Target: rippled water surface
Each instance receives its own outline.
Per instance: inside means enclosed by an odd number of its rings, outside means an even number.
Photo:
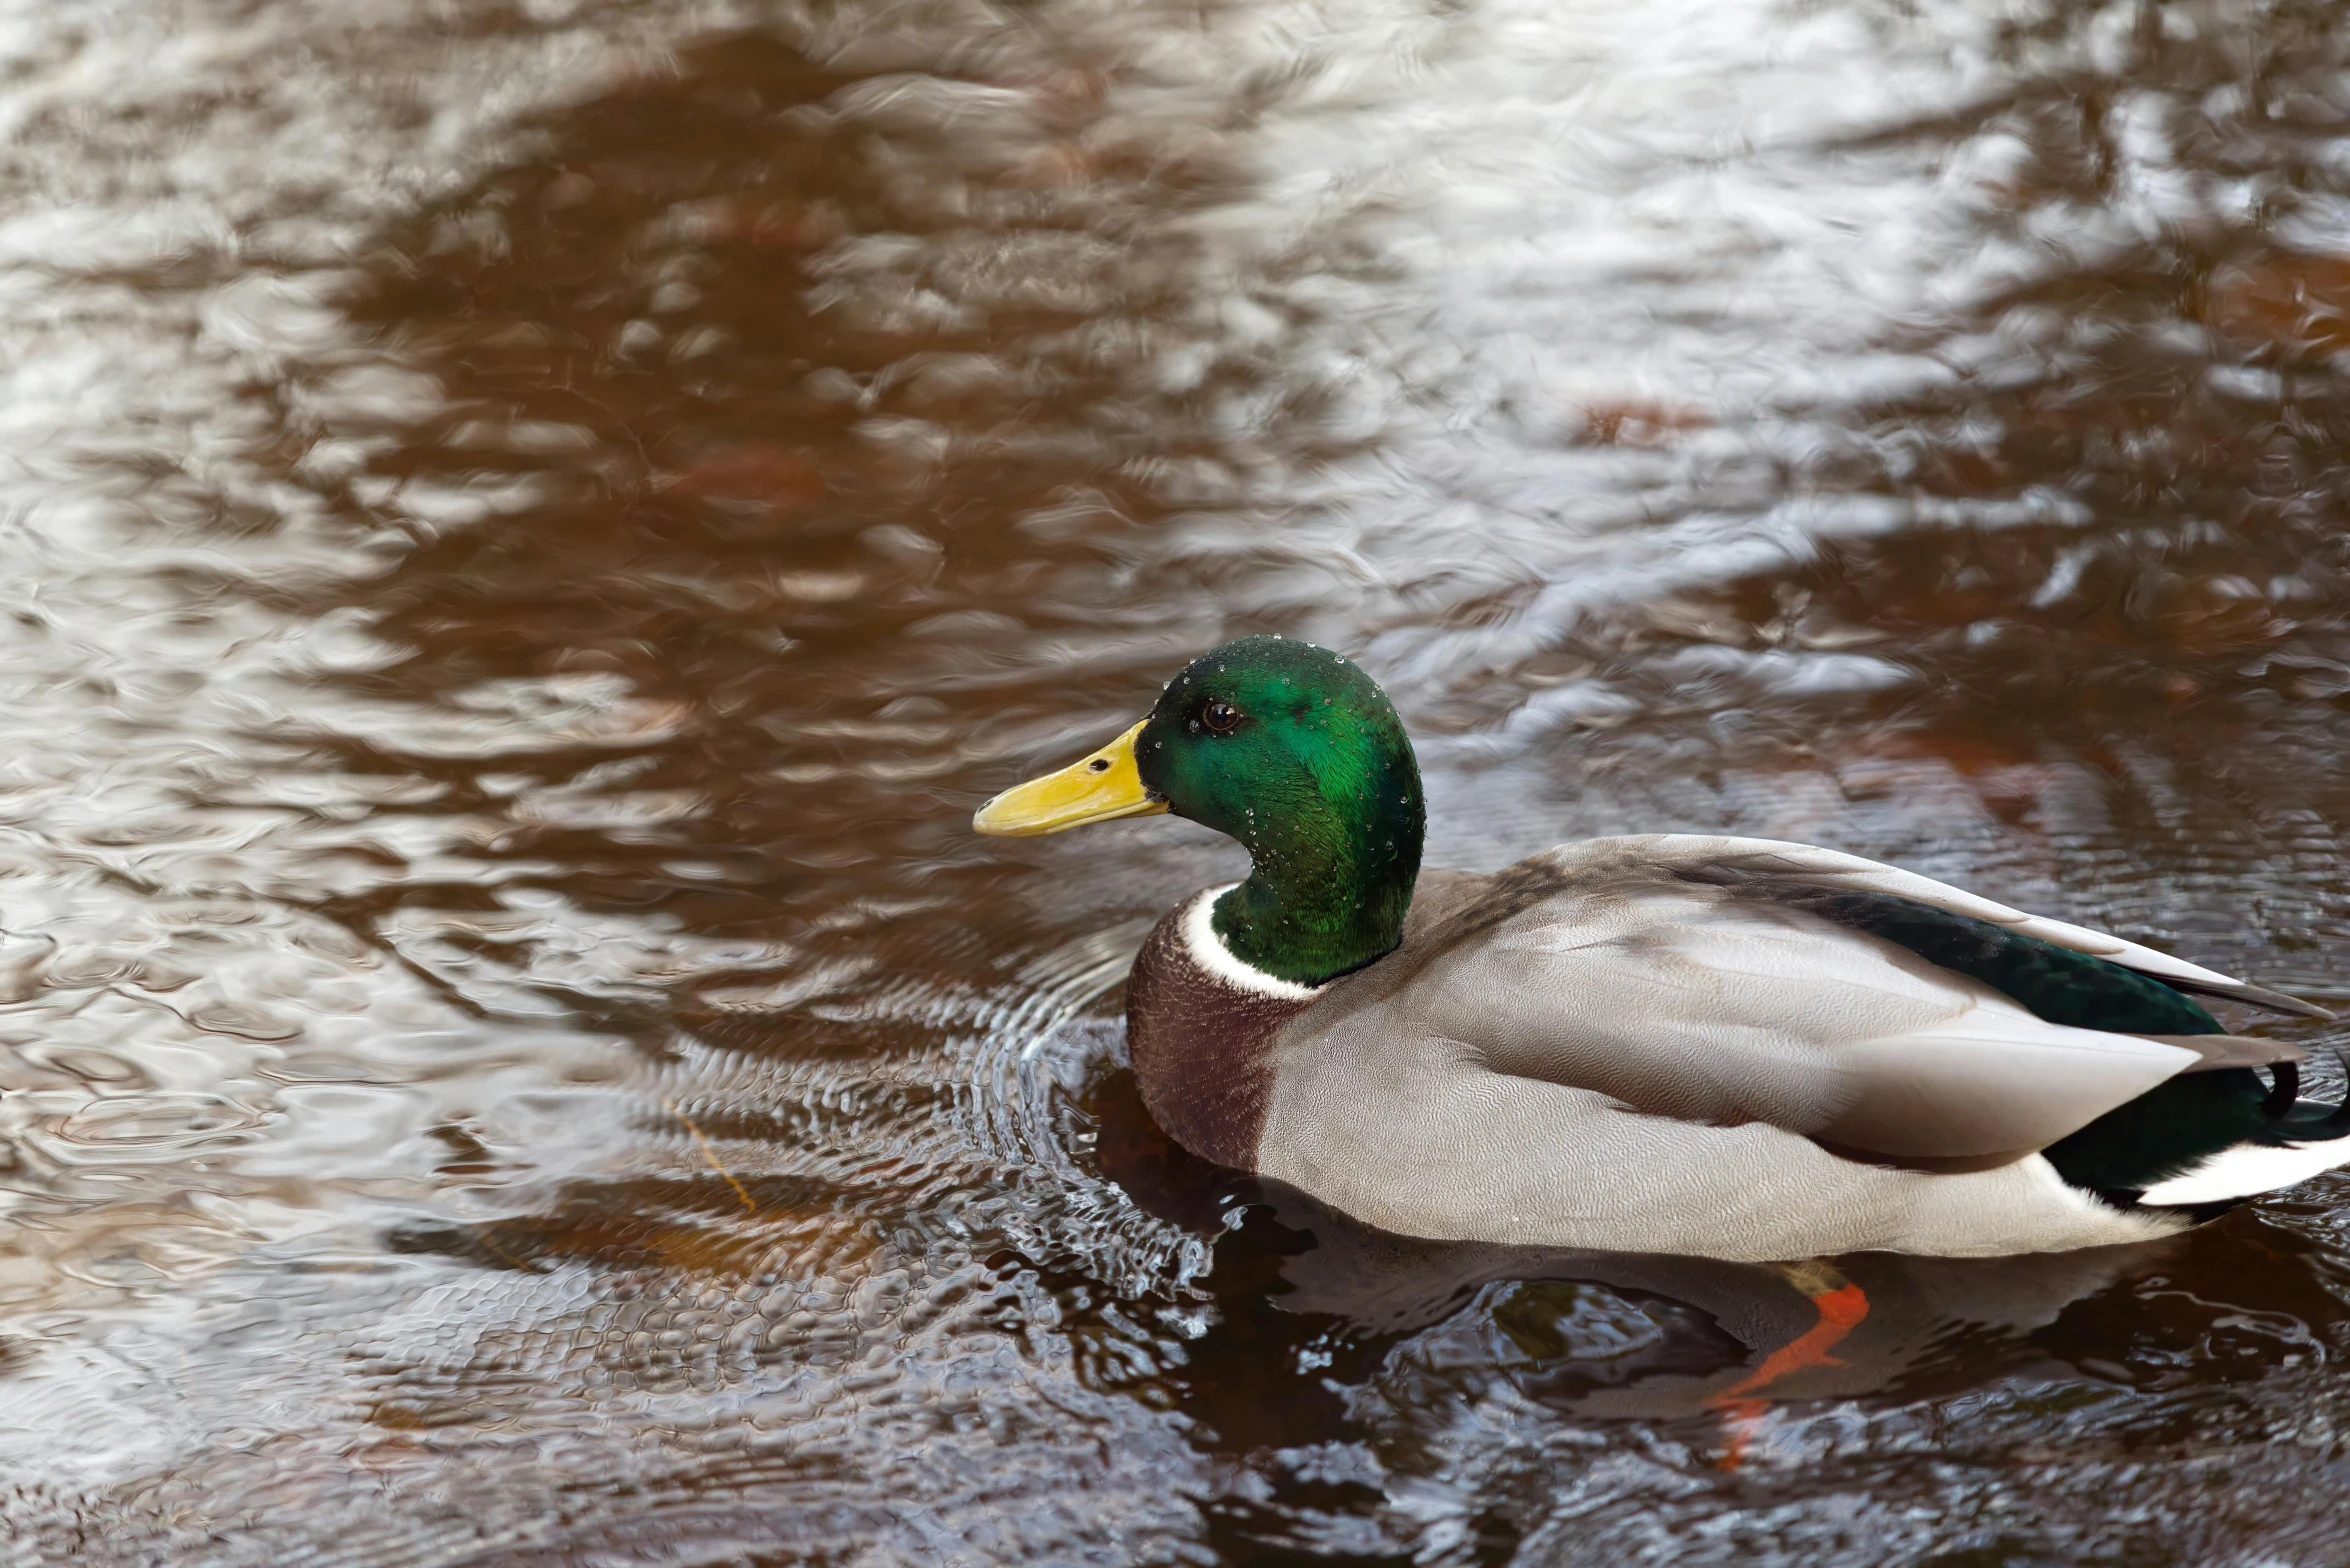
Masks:
[[[2350,25],[2320,1],[1378,0],[694,3],[690,0],[51,0],[0,16],[0,1564],[386,1565],[1267,1563],[2342,1564],[2350,1551],[2350,1181],[2325,1177],[2154,1250],[1963,1264],[1848,1259],[1875,1308],[1830,1364],[1776,1386],[1733,1467],[1719,1400],[1811,1312],[1774,1273],[1409,1245],[1256,1196],[1164,1143],[1123,1072],[1118,983],[1155,913],[1239,864],[1232,845],[1165,819],[1011,844],[967,832],[979,798],[1124,726],[1193,650],[1268,629],[1346,649],[1388,684],[1422,745],[1437,863],[1485,865],[1590,832],[1723,827],[1871,853],[2335,1003],[2350,1001]]]

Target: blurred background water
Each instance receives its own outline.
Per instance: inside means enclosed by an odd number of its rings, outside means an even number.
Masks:
[[[2350,1556],[2350,1184],[2326,1177],[2152,1252],[1958,1266],[1855,1260],[1879,1305],[1838,1366],[1790,1384],[1735,1470],[1708,1401],[1804,1322],[1771,1279],[1402,1245],[1252,1197],[1164,1144],[1123,1074],[1118,982],[1149,920],[1238,852],[1167,820],[1011,845],[967,833],[978,799],[1123,727],[1194,650],[1271,629],[1350,652],[1390,687],[1422,747],[1437,863],[1484,865],[1598,831],[1729,828],[1870,853],[2334,1003],[2350,1002],[2350,469],[2350,25],[2321,0],[1362,0],[1358,5],[936,0],[45,0],[0,14],[0,1564],[1257,1563],[2335,1564]]]

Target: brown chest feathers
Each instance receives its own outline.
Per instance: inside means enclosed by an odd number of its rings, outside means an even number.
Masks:
[[[1314,1001],[1252,992],[1209,972],[1192,956],[1183,928],[1190,900],[1157,923],[1138,955],[1129,978],[1127,1011],[1130,1058],[1145,1105],[1162,1128],[1192,1153],[1233,1169],[1253,1172],[1272,1079],[1271,1045],[1281,1026]]]

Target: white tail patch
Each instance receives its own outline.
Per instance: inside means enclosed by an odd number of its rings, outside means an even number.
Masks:
[[[2288,1187],[2323,1172],[2350,1163],[2350,1136],[2326,1141],[2280,1146],[2241,1144],[2220,1151],[2193,1168],[2145,1190],[2140,1202],[2154,1206],[2188,1206],[2247,1197]]]

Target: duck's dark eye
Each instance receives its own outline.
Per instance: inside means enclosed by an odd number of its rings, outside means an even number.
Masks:
[[[1201,709],[1200,720],[1204,727],[1214,734],[1229,734],[1239,726],[1243,716],[1237,708],[1222,699],[1212,699]]]

